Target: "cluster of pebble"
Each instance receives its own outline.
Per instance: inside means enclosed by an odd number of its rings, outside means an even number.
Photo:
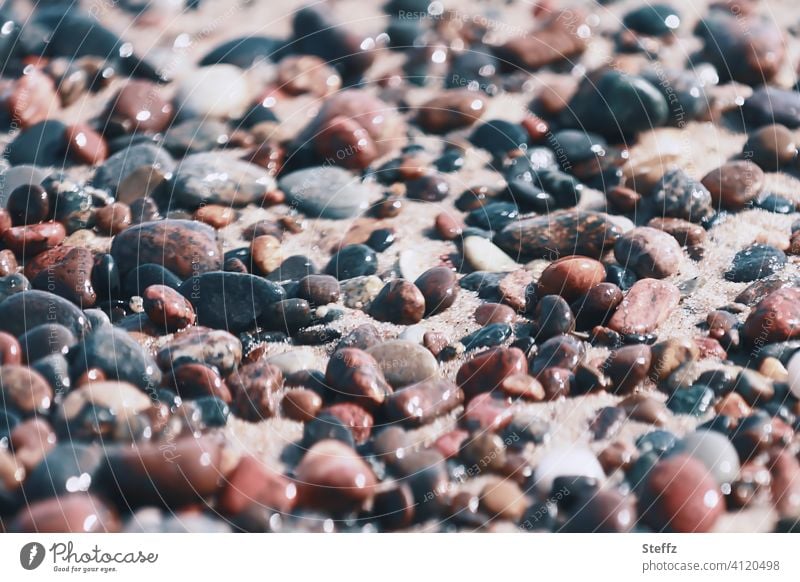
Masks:
[[[707,256],[716,229],[742,212],[795,214],[796,202],[768,188],[772,175],[796,175],[800,92],[773,84],[785,64],[784,31],[760,15],[758,0],[718,2],[691,32],[670,4],[647,5],[625,13],[621,29],[599,33],[597,15],[536,4],[532,33],[492,43],[490,20],[464,18],[449,1],[389,0],[381,34],[369,38],[337,22],[325,4],[295,10],[289,37],[250,36],[219,44],[193,64],[177,67],[157,50],[143,56],[72,1],[41,1],[29,19],[5,4],[0,42],[2,114],[8,133],[0,200],[0,531],[391,531],[404,529],[605,532],[650,531],[706,532],[718,528],[724,514],[752,508],[773,516],[771,529],[797,532],[800,510],[800,280],[794,265],[800,250],[800,221],[746,243],[718,277],[739,287],[709,312],[687,308],[700,279],[680,276]],[[631,146],[642,133],[699,122],[721,124],[732,116],[746,124],[742,154],[699,178],[682,168],[642,168],[629,164]],[[433,209],[416,229],[419,245],[435,240],[449,251],[423,266],[401,251],[398,269],[382,270],[382,257],[395,253],[405,217],[419,207]],[[586,401],[596,407],[568,442],[556,441],[554,404]],[[700,43],[696,68],[674,71],[643,66],[686,37]],[[314,222],[339,233],[330,255],[288,253],[293,237],[307,236]],[[597,68],[576,85],[567,82],[590,45],[610,41],[617,65]],[[175,3],[121,1],[114,10],[134,12],[139,27],[171,19]],[[522,121],[485,117],[496,97],[534,96]],[[319,102],[313,118],[292,133],[275,112],[302,98]],[[455,185],[477,155],[493,179],[455,193]],[[102,97],[103,103],[90,121],[67,123],[73,105]],[[468,333],[434,324],[459,309],[471,317]],[[659,328],[679,315],[699,327],[659,337]],[[533,70],[551,73],[554,84],[534,94],[527,83]],[[262,449],[242,447],[235,435],[261,428]],[[726,102],[724,87],[756,85],[744,101]],[[434,94],[416,106],[407,100],[412,89],[434,87]],[[376,76],[373,69],[391,56],[398,67]],[[254,206],[266,211],[257,222],[241,223]],[[210,2],[192,2],[201,16]]]

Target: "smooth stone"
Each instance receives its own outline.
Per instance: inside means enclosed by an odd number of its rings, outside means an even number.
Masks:
[[[322,412],[313,419],[304,425],[301,445],[305,450],[309,449],[319,442],[329,440],[334,440],[345,444],[349,446],[354,447],[356,443],[352,432],[348,426],[339,418],[324,412]]]
[[[743,154],[764,170],[770,172],[776,171],[781,167],[794,161],[798,153],[797,141],[792,132],[785,126],[778,124],[769,124],[751,133],[743,149]]]
[[[194,310],[190,302],[176,290],[164,285],[151,285],[145,289],[143,295],[143,308],[152,322],[172,332],[182,329],[194,323],[196,318]]]
[[[225,486],[219,497],[218,506],[222,513],[226,515],[238,515],[245,511],[252,506],[273,510],[281,514],[288,514],[294,509],[297,487],[289,479],[269,468],[261,461],[250,455],[245,455],[240,461],[228,478]]]
[[[668,217],[684,219],[696,223],[710,218],[714,212],[711,194],[703,184],[693,179],[680,168],[676,168],[667,171],[652,191],[651,196],[654,207],[654,214],[661,217]]]
[[[678,442],[672,453],[688,454],[703,463],[721,486],[733,482],[739,474],[740,467],[739,456],[729,439],[725,436],[715,431],[707,430],[700,430],[688,434]]]
[[[770,343],[788,340],[800,336],[800,289],[794,288],[783,288],[769,294],[757,304],[748,316],[743,327],[743,334],[750,343],[761,347],[765,343]]]
[[[510,325],[503,323],[492,323],[461,338],[461,342],[464,346],[464,350],[468,351],[484,347],[492,347],[500,345],[510,337],[513,331]]]
[[[375,196],[373,189],[368,185],[361,182],[357,176],[345,169],[333,166],[322,166],[299,170],[282,177],[277,184],[286,195],[289,201],[305,214],[315,218],[339,219],[356,217],[364,213]]]
[[[617,241],[614,247],[614,253],[617,261],[633,271],[641,278],[651,278],[662,279],[675,274],[679,271],[682,257],[682,250],[675,238],[660,230],[649,227],[638,227],[623,234]]]
[[[74,362],[74,374],[79,375],[88,370],[95,369],[102,370],[107,378],[127,382],[146,390],[153,390],[161,382],[161,371],[156,363],[131,335],[120,330],[103,328],[92,332],[77,346]]]
[[[12,295],[17,294],[30,289],[31,287],[29,280],[22,273],[17,273],[1,277],[0,278],[0,303]]]
[[[162,97],[159,86],[146,80],[130,79],[122,88],[111,102],[108,113],[108,118],[110,122],[117,124],[128,133],[133,133],[137,131],[157,133],[167,129],[173,117],[174,111],[171,103]]]
[[[787,260],[786,255],[779,249],[769,245],[756,243],[736,253],[732,261],[730,269],[725,274],[725,278],[730,281],[737,282],[751,282],[772,275],[783,268]]]
[[[267,193],[275,189],[275,180],[260,166],[216,153],[209,152],[192,154],[183,159],[175,170],[172,186],[168,194],[171,205],[193,209],[208,204],[218,204],[230,207],[241,207],[250,204],[259,204]]]
[[[308,301],[310,305],[321,306],[338,302],[340,295],[340,285],[334,276],[326,275],[316,275],[312,274],[306,276],[299,280],[297,290],[297,296]]]
[[[506,271],[518,269],[518,265],[513,259],[497,246],[487,239],[482,237],[474,236],[466,236],[463,241],[463,252],[466,259],[474,270],[480,271],[484,270],[489,271]]]
[[[494,156],[500,156],[510,151],[521,149],[527,145],[527,134],[521,125],[500,119],[495,119],[486,122],[477,127],[472,133],[469,138],[470,142],[476,147],[487,150]]]
[[[67,131],[67,126],[58,120],[52,119],[47,119],[22,130],[5,148],[4,155],[11,166],[24,165],[32,165],[44,167],[54,166],[63,167],[66,162],[66,149],[67,143],[64,137]]]
[[[311,370],[315,369],[317,359],[313,352],[306,349],[294,349],[280,354],[276,354],[268,357],[263,361],[280,369],[284,376],[288,376],[306,370]]]
[[[676,390],[670,398],[667,404],[670,410],[677,414],[689,414],[695,416],[702,416],[711,408],[715,396],[713,391],[709,387],[698,384],[690,387]]]
[[[53,323],[47,323],[33,328],[20,337],[17,345],[25,362],[31,363],[43,357],[56,353],[67,355],[71,349],[76,346],[77,340],[74,334],[67,328],[62,325]],[[2,363],[20,363],[18,362],[9,362],[7,356]]]
[[[366,350],[384,341],[377,328],[371,323],[358,325],[346,335],[342,339],[337,346],[337,350],[344,348],[356,348],[362,350]]]
[[[365,245],[360,244],[346,245],[334,255],[330,260],[325,270],[326,274],[336,277],[340,281],[351,279],[355,277],[361,277],[375,274],[377,271],[377,257],[374,251]]]
[[[792,356],[787,366],[789,387],[791,392],[796,398],[800,399],[800,352]]]
[[[26,416],[37,414],[46,415],[53,403],[54,393],[53,389],[42,375],[33,369],[21,365],[7,364],[0,367],[0,392],[3,402]]]
[[[72,439],[96,439],[123,440],[129,436],[140,437],[142,425],[149,427],[149,419],[144,415],[152,405],[150,397],[135,386],[126,382],[101,381],[89,383],[74,389],[65,397],[54,420],[60,433],[67,435]],[[106,414],[108,417],[99,422]]]
[[[190,301],[196,310],[198,324],[216,329],[225,329],[235,333],[245,331],[254,325],[256,320],[266,313],[269,307],[285,298],[285,291],[277,284],[249,274],[214,271],[184,280],[178,291]]]
[[[136,295],[141,296],[145,289],[153,285],[162,285],[176,290],[180,288],[181,280],[170,271],[162,266],[154,263],[145,263],[128,272],[124,279],[122,291],[128,297]]]
[[[200,222],[180,219],[168,219],[163,221],[147,222],[130,227],[115,237],[111,247],[111,253],[117,262],[121,273],[125,274],[143,264],[152,263],[160,265],[182,278],[220,269],[222,264],[221,245],[213,228]]]
[[[282,389],[284,382],[283,374],[277,367],[261,362],[252,362],[241,366],[226,378],[226,382],[230,388],[233,398],[231,409],[236,416],[246,421],[256,423],[276,415],[278,404],[277,393]]]
[[[541,274],[537,283],[537,295],[541,297],[552,294],[559,295],[569,301],[574,301],[586,293],[593,287],[603,281],[606,277],[605,269],[602,263],[592,258],[575,255],[561,258],[548,265]]]
[[[416,279],[415,284],[424,297],[425,307],[425,316],[429,316],[437,314],[449,308],[454,303],[457,296],[459,288],[457,278],[455,274],[450,268],[444,267],[435,267],[424,272]]]
[[[29,501],[36,501],[61,495],[67,493],[87,492],[93,482],[93,476],[102,461],[102,451],[100,447],[71,442],[67,443],[62,443],[57,444],[36,467],[32,469],[23,485],[24,493]]]
[[[467,127],[474,124],[485,112],[485,98],[478,93],[463,89],[445,91],[422,104],[419,108],[416,115],[416,121],[425,131],[433,133],[446,133],[450,131]]]
[[[230,142],[232,131],[228,124],[214,119],[190,119],[171,126],[165,132],[162,146],[175,156],[179,157],[191,154],[197,154],[217,149]]]
[[[118,516],[104,501],[93,495],[78,493],[74,493],[35,502],[21,510],[9,523],[9,532],[24,533],[36,532],[40,534],[87,533],[113,533],[119,531],[121,526]]]
[[[401,423],[410,427],[415,427],[430,423],[439,417],[447,414],[462,404],[464,400],[464,395],[461,389],[448,380],[432,378],[403,387],[389,396],[385,403],[386,416],[393,422]]]
[[[374,497],[377,480],[373,472],[363,459],[355,450],[343,443],[332,440],[325,440],[319,442],[309,449],[295,471],[298,481],[298,505],[335,511],[357,507]]]
[[[604,372],[610,377],[615,393],[629,393],[639,386],[648,376],[651,365],[651,350],[649,346],[641,345],[623,346],[611,353],[603,365]]]
[[[512,481],[503,480],[492,483],[488,483],[483,489],[480,495],[480,507],[491,519],[506,520],[516,523],[520,521],[530,503],[518,485]]]
[[[232,65],[216,64],[190,71],[179,80],[174,101],[176,109],[181,117],[218,118],[238,118],[244,113],[252,96],[249,84],[242,70]]]
[[[467,399],[471,399],[482,393],[492,392],[500,387],[504,380],[513,375],[527,373],[528,365],[524,353],[516,348],[490,348],[462,364],[456,375],[456,382],[464,392]]]
[[[631,75],[615,70],[607,70],[592,79],[588,78],[584,80],[563,114],[564,120],[570,127],[597,133],[609,138],[618,138],[622,135],[631,135],[664,125],[668,119],[669,111],[666,99],[656,87],[643,78]]]
[[[654,279],[641,279],[634,284],[609,320],[608,327],[615,331],[625,334],[646,334],[651,332],[664,322],[678,305],[680,298],[680,292],[674,284]]]
[[[576,326],[578,330],[590,329],[598,325],[604,325],[608,319],[621,302],[623,298],[623,293],[619,287],[613,283],[603,282],[594,286],[582,297],[572,303],[571,307],[576,316]]]
[[[97,299],[97,294],[93,286],[91,277],[94,264],[94,255],[88,249],[77,247],[69,250],[61,260],[41,271],[31,281],[34,288],[49,291],[63,297],[76,305],[86,308],[93,307]]]
[[[127,178],[131,177],[135,171],[148,171],[147,176],[160,174],[165,175],[171,173],[175,167],[175,163],[172,157],[162,148],[151,144],[144,143],[131,146],[112,155],[96,170],[92,182],[93,186],[107,190],[112,194],[116,194],[118,190],[121,190]]]
[[[294,255],[285,259],[278,268],[273,271],[266,276],[267,280],[277,282],[298,281],[308,275],[317,274],[317,268],[310,259],[302,255]]]
[[[201,363],[218,368],[222,374],[226,374],[238,366],[242,358],[242,345],[239,339],[224,330],[214,330],[200,326],[189,328],[177,334],[158,351],[157,358],[159,366],[163,369],[172,369],[183,363],[192,362]]]
[[[797,91],[770,86],[756,88],[750,97],[746,99],[742,107],[742,114],[749,128],[758,128],[766,125],[779,124],[791,129],[800,128],[800,96]]]
[[[412,283],[403,279],[396,279],[386,284],[379,294],[373,299],[369,312],[372,317],[379,321],[386,321],[402,325],[413,325],[422,320],[425,308],[425,299],[420,290]]]
[[[168,376],[167,382],[175,391],[177,396],[185,400],[192,400],[210,397],[217,398],[227,405],[231,403],[232,397],[229,389],[217,370],[202,364],[194,363],[186,363],[175,368]]]
[[[81,338],[89,328],[88,320],[80,309],[65,299],[49,292],[33,290],[22,293],[15,293],[0,303],[0,331],[5,331],[15,336],[21,336],[29,330],[43,324],[52,323],[58,323],[70,330],[76,337]],[[20,313],[24,313],[25,317],[19,317]]]
[[[494,237],[494,241],[499,247],[513,256],[558,258],[562,256],[579,254],[591,257],[600,257],[606,249],[613,247],[622,232],[605,214],[591,211],[566,210],[551,213],[547,215],[524,219],[509,225]],[[499,270],[497,266],[485,270]]]
[[[5,208],[7,203],[8,198],[13,191],[22,186],[42,184],[49,174],[45,169],[32,165],[20,164],[6,169],[0,176],[0,208]]]
[[[353,398],[360,404],[364,406],[375,406],[382,405],[388,395],[392,393],[392,389],[386,380],[378,363],[372,355],[360,349],[347,347],[336,351],[334,355],[330,358],[326,369],[325,378],[327,385],[338,391],[340,395]]]
[[[531,372],[538,378],[542,371],[552,367],[566,369],[571,371],[575,370],[582,359],[586,351],[586,343],[572,336],[566,335],[557,335],[550,338],[540,345],[538,352],[532,358]]]
[[[595,491],[587,500],[578,502],[576,510],[572,513],[564,525],[559,528],[559,532],[572,533],[629,533],[633,528],[637,519],[637,512],[633,500],[621,493],[613,489]]]
[[[575,319],[569,305],[564,298],[558,295],[547,295],[538,300],[535,310],[534,317],[536,328],[536,338],[543,340],[548,339],[554,336],[571,333],[575,327]]]
[[[732,210],[739,210],[745,207],[761,193],[764,185],[764,172],[755,164],[748,160],[736,160],[727,163],[711,171],[702,179],[702,183],[709,191],[715,205]]]
[[[135,448],[125,447],[107,449],[107,459],[96,475],[97,490],[103,493],[123,507],[134,508],[151,505],[172,508],[193,505],[219,492],[223,482],[224,449],[220,440],[207,436],[199,438],[189,436],[176,439],[167,453],[156,443],[139,443]]]
[[[684,454],[674,456],[658,461],[648,473],[639,496],[639,508],[643,520],[656,531],[695,533],[710,532],[724,511],[724,503],[719,487],[702,462]]]
[[[322,398],[314,391],[309,389],[289,390],[284,396],[281,402],[281,408],[284,415],[293,420],[300,422],[307,422],[318,416],[323,404]]]
[[[391,340],[371,347],[367,351],[376,361],[387,382],[395,389],[422,382],[437,375],[439,368],[438,363],[430,351],[417,343],[401,340]]]
[[[322,413],[337,419],[350,431],[353,436],[354,442],[358,445],[364,445],[370,438],[374,424],[374,417],[362,407],[351,402],[338,402],[323,409]]]
[[[537,491],[546,496],[552,491],[555,480],[560,477],[587,477],[601,482],[605,480],[605,474],[596,456],[587,448],[578,445],[570,447],[551,449],[541,457],[535,469],[533,483]]]
[[[653,4],[633,9],[625,14],[622,21],[623,27],[645,35],[656,36],[662,36],[667,35],[677,30],[680,25],[680,14],[674,7],[668,4]]]
[[[495,323],[504,323],[509,324],[513,322],[516,317],[516,312],[510,307],[506,305],[495,303],[482,303],[474,312],[475,321],[482,326],[486,326]]]

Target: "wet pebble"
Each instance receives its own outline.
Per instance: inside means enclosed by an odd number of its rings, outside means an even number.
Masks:
[[[735,282],[749,282],[769,276],[783,268],[786,262],[786,256],[781,250],[769,245],[756,243],[738,252],[733,258],[730,269],[724,274],[727,280]]]

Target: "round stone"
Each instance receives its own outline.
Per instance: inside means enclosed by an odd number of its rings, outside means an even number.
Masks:
[[[403,279],[395,279],[385,285],[381,291],[374,299],[371,305],[369,313],[375,319],[379,321],[386,321],[402,325],[412,325],[422,320],[425,310],[426,300],[419,288],[412,283]]]
[[[424,381],[438,374],[438,363],[429,350],[417,343],[401,340],[393,340],[373,346],[366,351],[375,359],[387,382],[394,388],[399,388]]]
[[[715,204],[729,210],[739,210],[745,207],[761,193],[764,185],[764,172],[754,163],[748,160],[736,160],[727,163],[711,171],[702,179],[702,183],[709,191]]]
[[[541,457],[535,469],[533,481],[538,492],[546,496],[552,491],[554,482],[558,477],[586,477],[600,481],[605,481],[605,475],[599,462],[591,450],[576,445],[572,447],[551,449]]]
[[[559,295],[571,302],[588,292],[593,287],[604,280],[606,276],[605,269],[602,263],[592,258],[580,256],[561,257],[546,267],[539,278],[537,285],[537,294],[541,296],[553,294]]]
[[[377,257],[374,251],[366,245],[358,244],[345,246],[332,257],[326,268],[326,273],[337,278],[339,281],[371,275],[377,273]]]
[[[679,271],[682,257],[682,250],[675,238],[660,230],[649,227],[638,227],[623,234],[616,243],[614,247],[615,257],[620,264],[632,270],[641,278],[650,278],[661,279],[671,276]]]
[[[766,277],[782,269],[787,260],[786,256],[780,249],[766,244],[756,243],[738,252],[734,257],[730,269],[724,274],[727,280],[735,282],[749,282]]]
[[[437,314],[447,309],[454,303],[457,296],[459,288],[456,275],[450,268],[444,267],[436,267],[426,271],[416,279],[415,284],[419,289],[424,297],[425,305],[425,316],[429,316]]]
[[[712,430],[700,430],[689,434],[679,441],[673,451],[687,454],[703,463],[721,486],[733,482],[739,474],[740,465],[738,453],[728,438],[724,435]]]

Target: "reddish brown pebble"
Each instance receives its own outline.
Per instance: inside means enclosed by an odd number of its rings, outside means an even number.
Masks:
[[[450,381],[445,379],[432,378],[415,384],[410,385],[398,390],[387,398],[385,406],[386,414],[389,420],[414,427],[429,423],[438,417],[448,413],[463,403],[464,397],[462,390]]]
[[[444,92],[421,105],[417,113],[417,123],[425,130],[432,133],[444,133],[472,125],[485,113],[485,100],[479,92],[458,89]]]
[[[680,292],[676,286],[669,282],[652,279],[641,279],[633,285],[609,321],[608,326],[612,330],[625,334],[645,334],[654,330],[669,317],[672,312],[677,306],[680,299]]]
[[[519,269],[510,273],[501,279],[498,285],[498,289],[502,302],[508,305],[519,312],[524,311],[527,303],[526,292],[532,281],[532,275],[529,270]]]
[[[301,422],[306,422],[316,417],[322,408],[323,402],[321,396],[312,390],[307,389],[289,390],[283,398],[281,406],[284,415],[288,418]]]
[[[462,234],[464,227],[460,220],[445,211],[437,215],[435,221],[435,228],[441,238],[445,240],[453,240],[457,238]]]
[[[338,281],[335,277],[328,275],[311,274],[303,278],[298,282],[297,293],[298,298],[307,300],[311,305],[318,306],[338,302],[340,295],[340,285]]]
[[[295,506],[297,493],[296,485],[278,472],[271,470],[253,456],[246,455],[239,462],[228,478],[227,483],[220,494],[217,506],[223,514],[231,516],[239,515],[251,506],[270,509],[286,515],[291,512]]]
[[[643,393],[630,395],[619,403],[619,407],[624,410],[630,419],[634,421],[658,426],[662,426],[666,424],[670,417],[669,412],[664,403],[654,398]]]
[[[492,348],[463,363],[457,372],[456,383],[463,389],[467,399],[471,398],[483,392],[490,392],[498,388],[505,379],[514,374],[527,373],[528,367],[524,353],[516,348]]]
[[[735,160],[726,163],[710,172],[702,179],[702,183],[710,192],[715,205],[731,210],[739,210],[743,208],[760,194],[764,185],[764,172],[754,163],[748,160]]]
[[[618,470],[627,471],[635,460],[638,452],[634,445],[625,441],[615,441],[599,453],[598,459],[605,473],[609,475]]]
[[[476,322],[483,326],[495,323],[511,323],[516,317],[516,313],[513,309],[506,305],[495,303],[483,303],[475,310],[474,317]]]
[[[3,236],[3,242],[18,257],[30,258],[61,243],[66,236],[66,231],[63,225],[57,222],[44,222],[44,223],[27,226],[19,226],[8,229]]]
[[[149,81],[132,79],[120,90],[116,97],[111,103],[109,110],[109,117],[110,121],[117,123],[127,132],[131,133],[136,131],[157,133],[166,129],[172,121],[173,115],[173,108],[172,103],[161,96],[161,88],[156,84]]]
[[[411,325],[420,322],[424,316],[426,305],[425,297],[418,287],[409,281],[402,279],[395,279],[385,285],[373,301],[370,308],[370,316],[379,321],[390,322],[402,325]]]
[[[777,342],[800,337],[800,289],[794,288],[783,288],[771,293],[759,302],[746,319],[743,329],[744,336],[751,344],[760,345],[767,343]]]
[[[233,395],[232,411],[239,417],[250,422],[259,422],[264,419],[274,416],[277,408],[277,398],[276,394],[283,386],[283,375],[280,369],[264,362],[253,362],[239,367],[227,377],[226,381]]]
[[[93,306],[98,298],[91,280],[91,275],[94,263],[94,256],[88,249],[80,247],[69,248],[67,253],[59,260],[37,274],[31,282],[35,288],[49,291],[65,298],[72,302],[85,308]]]
[[[459,287],[456,275],[450,268],[444,267],[435,267],[426,271],[418,277],[415,283],[416,287],[420,290],[424,298],[425,304],[425,317],[440,313],[448,308],[454,303],[459,291]]]
[[[678,241],[678,243],[684,246],[696,247],[703,244],[706,239],[706,231],[702,226],[680,218],[664,217],[657,217],[652,219],[648,222],[648,226],[665,232],[669,234]]]
[[[525,117],[521,122],[522,127],[525,129],[533,143],[538,143],[545,139],[550,131],[549,126],[546,121],[535,115],[532,114]]]
[[[423,346],[429,350],[436,358],[449,343],[447,337],[443,334],[439,332],[426,332],[423,336]]]
[[[274,236],[268,235],[263,235],[252,238],[250,250],[253,265],[257,272],[263,274],[267,274],[277,269],[283,260],[283,255],[280,240]]]
[[[158,325],[164,326],[168,331],[173,332],[191,325],[195,322],[195,314],[192,304],[182,295],[170,287],[163,285],[151,285],[143,291],[144,309],[150,319]]]
[[[326,383],[340,394],[354,398],[356,402],[363,405],[368,404],[372,406],[382,404],[387,396],[393,391],[386,381],[375,359],[364,351],[354,348],[344,348],[336,351],[330,358],[326,371]]]
[[[13,252],[7,249],[0,250],[0,277],[4,277],[17,272],[18,264],[16,258]]]
[[[651,277],[657,279],[662,279],[679,272],[682,256],[682,250],[675,238],[661,230],[649,227],[638,227],[622,234],[615,244],[614,253],[617,260],[620,264],[633,271],[641,278]]]
[[[227,386],[216,369],[199,363],[186,363],[175,368],[168,380],[170,386],[174,388],[179,396],[185,399],[194,399],[207,396],[215,396],[229,405],[232,401],[232,396]]]
[[[637,205],[641,199],[641,195],[639,193],[632,189],[621,186],[617,186],[609,189],[607,196],[608,200],[615,210],[624,213],[632,212],[636,209]]]
[[[392,218],[399,215],[404,207],[403,199],[397,196],[388,196],[378,203],[375,208],[375,213],[378,218]]]
[[[492,394],[488,393],[479,394],[468,402],[461,420],[464,425],[471,430],[486,431],[500,431],[509,425],[512,420],[512,410],[507,402],[494,398]]]
[[[95,165],[102,163],[108,156],[108,148],[103,137],[89,126],[84,124],[76,124],[67,127],[65,137],[69,154],[80,164]]]
[[[117,234],[130,226],[132,219],[132,215],[130,207],[126,204],[121,202],[114,202],[96,210],[95,215],[96,227],[99,233],[105,236],[112,236]]]
[[[542,273],[537,284],[537,293],[540,297],[552,294],[560,295],[571,302],[588,292],[591,288],[605,280],[606,275],[604,265],[596,260],[586,257],[576,255],[559,259],[548,265]]]
[[[378,149],[369,132],[356,120],[342,116],[337,116],[324,125],[314,137],[313,143],[317,153],[325,159],[335,160],[338,165],[354,170],[363,170],[373,162],[379,155]]]
[[[22,349],[18,340],[12,335],[5,332],[0,332],[0,365],[15,364],[22,364]]]
[[[113,533],[119,531],[121,526],[118,517],[103,501],[92,495],[80,493],[75,493],[32,503],[24,509],[20,511],[10,524],[9,530],[13,532],[58,533]]]
[[[500,391],[513,400],[520,399],[538,402],[544,400],[545,396],[545,392],[543,386],[537,379],[525,374],[515,374],[505,378],[500,385]]]
[[[295,472],[297,479],[298,501],[301,506],[337,512],[357,508],[374,496],[377,480],[373,472],[357,452],[345,444],[334,440],[324,440],[314,445],[303,457]]]
[[[237,212],[233,208],[220,205],[209,204],[200,207],[194,213],[194,219],[209,225],[216,229],[221,229],[233,223],[237,217]]]
[[[50,197],[47,191],[41,185],[35,184],[27,184],[18,187],[11,191],[6,203],[6,208],[11,218],[14,225],[21,226],[39,223],[47,219],[50,212]]]
[[[281,60],[278,66],[276,81],[281,91],[291,95],[311,94],[320,98],[340,90],[342,81],[334,68],[321,58],[311,55],[291,55]]]
[[[659,461],[649,472],[640,495],[639,508],[643,520],[656,531],[666,531],[680,533],[703,533],[711,531],[718,519],[724,512],[724,502],[716,481],[701,462],[687,455],[680,454]]]
[[[554,366],[548,367],[543,370],[536,376],[543,387],[545,394],[545,399],[549,401],[557,400],[569,396],[571,392],[574,375],[569,369]]]
[[[749,416],[753,411],[740,394],[734,392],[723,396],[715,405],[714,408],[717,414],[727,416],[735,420],[738,420]]]
[[[24,129],[47,119],[51,108],[57,112],[58,106],[54,82],[50,77],[38,68],[31,67],[26,69],[25,73],[16,80],[9,96],[5,101],[9,113],[12,119]]]
[[[322,410],[322,413],[328,414],[337,418],[346,426],[348,427],[357,445],[365,444],[370,437],[374,423],[372,415],[359,405],[349,402],[342,402],[330,406]]]
[[[459,452],[465,440],[468,438],[469,434],[466,430],[459,429],[455,429],[442,435],[435,441],[433,447],[446,459],[455,457]]]
[[[610,377],[615,393],[628,393],[640,386],[642,382],[646,379],[651,366],[651,350],[649,346],[643,345],[633,345],[623,347],[612,352],[604,363],[603,370]]]

